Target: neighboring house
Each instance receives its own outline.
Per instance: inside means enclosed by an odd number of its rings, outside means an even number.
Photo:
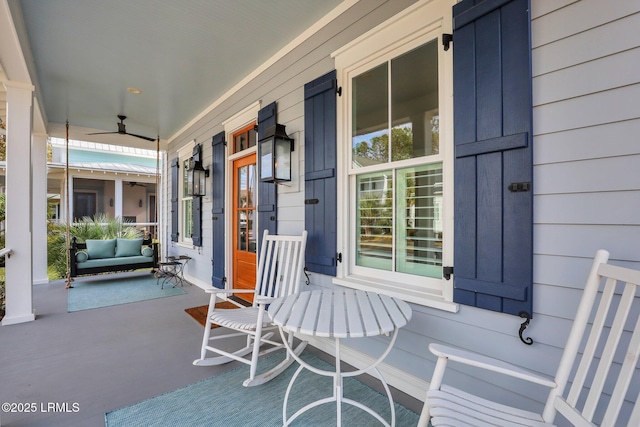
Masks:
[[[309,232],[306,265],[312,287],[350,287],[397,295],[412,304],[413,315],[381,369],[388,383],[422,400],[435,361],[426,348],[430,342],[444,342],[492,356],[551,375],[555,372],[594,252],[599,248],[610,250],[613,263],[640,268],[639,165],[640,95],[640,2],[632,1],[463,0],[395,0],[384,2],[359,1],[341,15],[301,38],[299,45],[214,103],[169,142],[163,185],[168,189],[160,216],[167,218],[166,231],[159,235],[169,253],[192,256],[184,278],[203,288],[242,285],[239,266],[254,263],[259,237],[264,229],[283,234]],[[463,369],[453,372],[452,383],[506,402],[540,410],[546,391],[497,376],[478,376]],[[291,181],[280,185],[260,182],[260,140],[267,127],[280,123],[294,140]],[[186,167],[195,153],[210,172],[205,196],[189,197],[186,192]],[[350,340],[340,353],[345,361],[359,367],[382,347],[382,339]],[[637,382],[621,411],[624,419],[638,395]],[[331,353],[332,343],[317,338],[310,343]],[[533,318],[521,337],[518,331],[526,316]],[[533,338],[533,345],[525,345],[520,339]]]
[[[160,169],[156,164],[158,160],[155,151],[81,141],[69,140],[69,164],[70,190],[73,196],[69,201],[69,208],[72,213],[71,218],[76,221],[84,217],[93,217],[97,214],[106,214],[113,218],[119,217],[128,222],[137,224],[139,228],[154,232],[156,219],[156,171]],[[58,218],[66,220],[65,178],[66,160],[66,150],[65,141],[52,137],[52,162],[48,164],[48,194],[54,195],[49,200],[59,202],[57,206]]]
[[[96,215],[105,214],[112,218],[119,218],[155,235],[156,219],[156,183],[157,159],[155,151],[81,141],[69,140],[69,164],[70,190],[73,196],[69,201],[72,222],[87,217],[92,218]],[[47,199],[52,219],[63,222],[67,221],[67,210],[65,185],[66,157],[66,141],[51,137],[52,156],[51,161],[47,163]],[[4,189],[4,178],[5,162],[0,162],[0,189]]]

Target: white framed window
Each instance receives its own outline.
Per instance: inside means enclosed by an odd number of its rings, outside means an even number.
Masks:
[[[334,54],[339,78],[344,94],[338,101],[338,141],[340,160],[338,215],[346,219],[338,222],[338,246],[342,248],[344,261],[339,267],[335,282],[342,285],[387,293],[416,303],[454,311],[452,282],[443,278],[443,267],[453,263],[453,204],[452,69],[452,55],[441,48],[442,33],[451,33],[451,0],[420,2]]]
[[[192,157],[196,141],[193,140],[178,151],[178,155],[180,168],[180,181],[178,186],[179,190],[179,225],[180,229],[179,234],[179,243],[187,245],[193,245],[192,235],[193,233],[193,197],[188,195],[187,186],[188,180],[188,176],[187,172],[190,158]]]

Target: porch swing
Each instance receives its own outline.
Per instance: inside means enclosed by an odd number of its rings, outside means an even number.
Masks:
[[[66,240],[68,247],[66,254],[67,269],[66,280],[66,288],[72,288],[71,283],[74,277],[85,275],[93,275],[101,273],[129,271],[145,268],[151,268],[151,274],[156,272],[159,264],[158,243],[154,241],[152,233],[145,235],[142,240],[117,238],[106,240],[88,240],[84,242],[78,242],[75,236],[71,238],[71,218],[70,201],[69,146],[69,122],[66,121],[66,139],[65,180],[66,202]],[[159,135],[156,140],[156,193],[159,186],[159,167],[160,140]],[[157,223],[158,211],[158,197],[155,197],[154,215]]]

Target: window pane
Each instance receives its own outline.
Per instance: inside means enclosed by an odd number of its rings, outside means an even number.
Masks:
[[[352,133],[353,167],[361,167],[376,164],[387,163],[389,159],[388,114],[389,107],[388,84],[388,64],[386,63],[353,78],[352,101],[353,108],[352,115]]]
[[[397,193],[396,222],[396,271],[416,275],[440,278],[442,274],[442,163],[401,169],[397,171],[396,188]]]
[[[385,171],[357,176],[357,210],[356,265],[387,270],[392,270],[392,221],[393,209],[392,205],[393,189],[393,175],[391,171]]]
[[[184,238],[191,238],[193,231],[193,223],[192,206],[193,202],[191,198],[183,201],[183,205],[184,209],[183,208],[184,216],[183,220],[184,222]]]
[[[248,148],[247,133],[242,133],[234,136],[234,152],[236,153]]]
[[[439,153],[438,90],[438,58],[437,41],[435,40],[392,60],[391,64],[392,120],[392,161],[402,160],[430,155]]]
[[[189,163],[189,159],[187,159],[183,161],[183,181],[182,179],[183,185],[183,189],[182,196],[183,198],[188,197],[188,179],[189,173],[188,175]]]
[[[257,131],[253,128],[248,131],[248,139],[249,137],[248,143],[248,147],[252,147],[256,145],[257,139]]]

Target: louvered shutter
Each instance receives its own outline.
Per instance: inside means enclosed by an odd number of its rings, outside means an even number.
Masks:
[[[336,276],[336,223],[337,219],[336,154],[337,147],[336,108],[336,72],[335,70],[306,84],[304,89],[305,151],[305,228],[308,233],[305,257],[305,265],[309,271]]]
[[[522,310],[532,313],[532,287],[533,231],[532,212],[533,202],[532,179],[532,114],[529,18],[529,4],[527,0],[465,0],[453,6],[454,116],[455,164],[454,179],[455,226],[454,239],[454,302],[517,315]]]

